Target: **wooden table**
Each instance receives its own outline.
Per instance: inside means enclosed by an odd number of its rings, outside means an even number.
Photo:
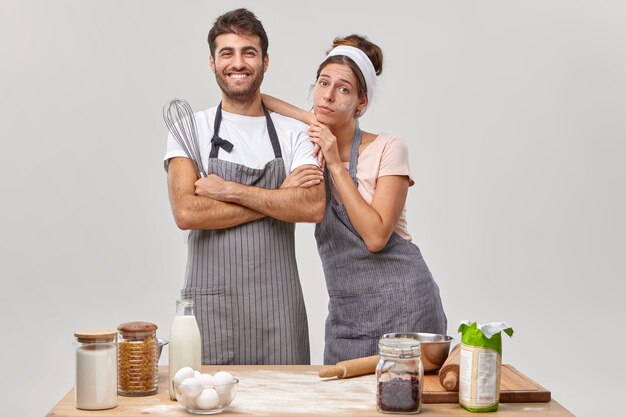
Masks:
[[[373,416],[380,417],[384,415],[377,411],[375,401],[376,382],[374,374],[355,378],[322,380],[316,375],[322,365],[272,366],[203,366],[202,372],[213,374],[224,369],[240,379],[237,396],[233,402],[221,415],[262,416],[308,416],[335,415],[361,417]],[[167,388],[167,367],[161,366],[159,372],[159,389],[156,395],[144,397],[126,397],[118,396],[118,406],[114,409],[98,411],[77,410],[74,405],[74,389],[70,390],[52,409],[47,415],[63,417],[78,416],[83,417],[116,416],[120,417],[173,416],[191,416],[176,402],[170,400]],[[555,401],[541,403],[501,403],[498,411],[487,416],[529,416],[568,417],[573,415]],[[457,404],[423,404],[421,414],[436,416],[474,416],[478,415],[466,411]]]

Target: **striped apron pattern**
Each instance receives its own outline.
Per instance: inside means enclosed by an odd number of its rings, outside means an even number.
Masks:
[[[378,340],[384,333],[399,332],[426,332],[446,334],[447,322],[437,286],[417,246],[394,232],[386,245],[380,252],[371,253],[351,223],[343,205],[338,203],[332,195],[328,172],[326,172],[327,205],[323,221],[316,226],[315,235],[329,295],[329,311],[325,325],[325,341],[324,364],[334,364],[339,361],[376,354]],[[357,186],[356,174],[358,159],[358,149],[361,142],[362,132],[357,128],[351,146],[349,173]]]
[[[196,316],[202,337],[202,364],[310,364],[310,356],[307,317],[295,257],[295,225],[268,217],[259,220],[222,230],[192,230],[188,238],[188,257],[184,288],[180,291],[182,298],[194,299]],[[214,138],[208,164],[207,174],[215,174],[228,181],[271,189],[279,188],[286,176],[280,145],[274,126],[268,111],[264,108],[268,131],[276,157],[261,169],[255,169],[218,159],[219,148],[229,143],[218,137],[222,113],[219,105],[214,124]]]

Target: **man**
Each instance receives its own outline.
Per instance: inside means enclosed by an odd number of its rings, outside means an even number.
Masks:
[[[165,157],[171,206],[178,228],[191,231],[188,238],[188,262],[182,297],[193,299],[203,342],[203,364],[308,364],[310,360],[307,320],[295,257],[293,221],[320,222],[323,216],[325,203],[323,181],[312,187],[282,187],[288,172],[303,176],[310,169],[318,170],[311,143],[306,135],[306,124],[275,114],[270,116],[261,101],[260,86],[269,63],[267,37],[261,22],[247,9],[238,9],[219,16],[209,34],[210,66],[222,91],[221,105],[195,114],[202,157],[208,176],[197,180],[195,167],[172,138],[168,138],[168,150]]]

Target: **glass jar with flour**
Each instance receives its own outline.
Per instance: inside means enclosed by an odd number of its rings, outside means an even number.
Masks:
[[[110,409],[117,406],[117,343],[115,330],[85,330],[75,332],[75,354],[76,358],[75,365],[76,374],[75,381],[75,405],[77,409],[92,410]]]

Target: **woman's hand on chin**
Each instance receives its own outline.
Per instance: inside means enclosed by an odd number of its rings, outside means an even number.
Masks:
[[[341,168],[343,167],[339,154],[336,137],[335,137],[327,126],[319,122],[314,122],[309,126],[308,133],[310,139],[315,145],[319,146],[324,161],[329,170]],[[320,156],[318,151],[318,163]]]

